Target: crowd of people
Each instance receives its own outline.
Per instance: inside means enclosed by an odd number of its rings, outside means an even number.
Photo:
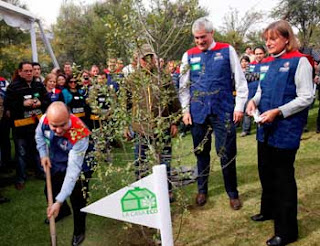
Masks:
[[[210,172],[210,157],[212,134],[215,138],[215,148],[220,160],[224,183],[230,206],[234,210],[241,210],[242,204],[237,185],[236,158],[237,153],[236,128],[242,120],[241,137],[249,136],[253,119],[257,124],[258,160],[258,168],[262,191],[260,212],[250,218],[256,222],[274,219],[274,235],[265,244],[273,246],[285,245],[298,240],[297,207],[297,189],[294,174],[294,162],[308,114],[308,110],[314,99],[315,94],[314,85],[320,83],[318,62],[309,60],[298,49],[298,43],[289,24],[285,21],[278,21],[269,25],[263,33],[266,46],[247,47],[244,55],[239,59],[237,52],[230,44],[215,42],[213,25],[207,18],[200,18],[193,23],[192,30],[196,46],[185,52],[182,57],[181,67],[177,61],[169,61],[165,64],[164,59],[157,57],[151,46],[146,44],[141,46],[132,58],[129,65],[124,66],[122,59],[110,58],[105,69],[94,65],[78,74],[73,73],[71,63],[66,62],[62,70],[55,68],[43,78],[40,63],[21,62],[10,83],[0,77],[1,161],[1,168],[5,169],[11,160],[10,127],[15,145],[16,178],[15,189],[24,190],[27,177],[27,169],[32,168],[37,178],[43,179],[49,166],[51,171],[55,203],[48,208],[48,217],[55,216],[57,221],[72,213],[65,199],[70,196],[74,217],[74,229],[72,245],[78,245],[85,239],[85,215],[79,211],[86,203],[82,188],[88,191],[88,181],[92,174],[86,153],[95,149],[90,137],[90,131],[101,124],[101,115],[108,114],[108,103],[103,93],[97,93],[96,98],[100,108],[99,114],[89,105],[90,88],[99,89],[106,85],[115,98],[121,91],[120,79],[125,81],[126,109],[132,122],[124,129],[124,137],[129,140],[135,139],[134,155],[135,159],[135,174],[137,179],[144,177],[149,169],[147,153],[150,143],[161,148],[159,162],[166,165],[169,176],[169,198],[172,203],[174,199],[170,180],[171,140],[180,131],[183,136],[190,128],[197,164],[197,177],[198,191],[195,201],[198,206],[204,206],[208,199],[208,184]],[[153,75],[162,71],[170,77],[169,82],[157,89],[158,77]],[[160,117],[166,123],[159,133],[154,131]],[[317,133],[320,133],[320,115],[317,119]],[[77,180],[82,171],[85,175],[85,180]],[[0,203],[10,201],[0,195]],[[161,98],[168,98],[165,102]],[[91,83],[95,80],[99,83]]]

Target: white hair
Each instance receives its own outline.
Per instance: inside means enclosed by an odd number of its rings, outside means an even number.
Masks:
[[[202,17],[194,21],[193,25],[192,26],[192,31],[193,35],[194,33],[199,31],[205,29],[206,32],[212,32],[214,30],[212,22],[205,17]]]

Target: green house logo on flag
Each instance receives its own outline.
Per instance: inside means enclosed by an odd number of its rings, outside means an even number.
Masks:
[[[156,195],[152,192],[146,188],[141,188],[137,187],[135,188],[127,191],[125,194],[121,199],[121,204],[122,212],[142,211],[143,210],[151,210],[157,209],[157,204]]]

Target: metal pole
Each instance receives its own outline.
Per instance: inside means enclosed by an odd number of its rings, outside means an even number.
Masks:
[[[54,54],[50,43],[47,37],[46,36],[41,24],[39,20],[37,21],[39,26],[39,27],[42,38],[42,39],[49,54],[53,63],[55,68],[60,68],[60,67]]]
[[[32,52],[32,61],[34,62],[38,62],[37,46],[36,41],[36,37],[34,25],[34,21],[32,21],[30,26],[31,26],[30,31],[31,40]]]

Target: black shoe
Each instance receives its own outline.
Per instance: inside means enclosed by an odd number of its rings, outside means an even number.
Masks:
[[[274,236],[265,242],[269,246],[284,246],[288,244],[296,241],[297,239],[288,240],[284,240],[284,239],[278,236]]]
[[[251,216],[251,220],[255,221],[256,222],[260,222],[268,220],[269,220],[273,219],[269,216],[266,216],[262,214],[258,213],[260,214],[258,214]]]
[[[0,197],[0,204],[9,202],[11,200],[5,197]]]
[[[171,203],[175,202],[175,200],[174,196],[172,192],[169,192],[169,202]]]
[[[64,213],[59,213],[59,215],[55,218],[55,222],[57,222],[66,217],[70,215],[71,215],[71,211],[70,210]],[[44,221],[45,224],[50,224],[50,222],[48,218],[47,217]]]
[[[18,190],[22,190],[26,187],[25,186],[24,182],[19,182],[15,184],[15,188]]]
[[[72,241],[71,245],[73,246],[77,246],[81,244],[84,240],[85,238],[85,234],[82,234],[78,235],[73,235]]]

